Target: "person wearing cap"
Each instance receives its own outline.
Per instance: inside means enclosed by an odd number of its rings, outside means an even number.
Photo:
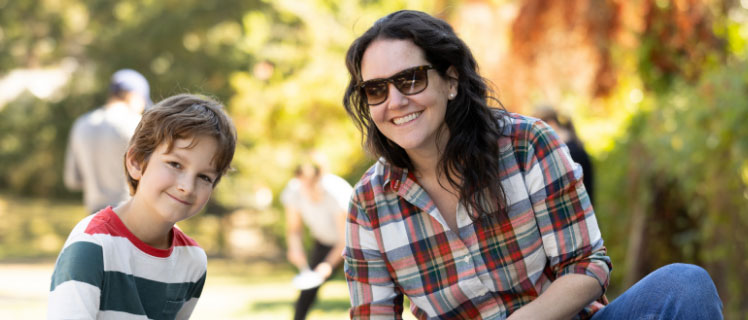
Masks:
[[[85,207],[89,213],[94,213],[110,205],[114,206],[129,198],[128,188],[122,170],[122,162],[129,140],[140,120],[142,112],[151,104],[149,84],[143,75],[132,69],[122,69],[112,75],[106,104],[79,117],[74,123],[69,136],[64,167],[63,179],[66,187],[71,190],[82,190]]]

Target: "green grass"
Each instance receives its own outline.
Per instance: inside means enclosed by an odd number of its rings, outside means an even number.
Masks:
[[[78,221],[87,215],[83,206],[76,202],[63,202],[44,199],[30,199],[14,197],[0,194],[0,246],[0,260],[20,260],[56,257],[69,233]]]
[[[210,318],[221,319],[292,319],[294,304],[299,292],[291,286],[291,281],[296,272],[286,264],[281,265],[259,262],[243,262],[219,259],[209,259],[209,272],[203,294],[194,314],[196,319]],[[348,317],[349,300],[347,286],[339,271],[333,278],[322,286],[319,293],[317,302],[310,313],[308,319],[344,319]]]

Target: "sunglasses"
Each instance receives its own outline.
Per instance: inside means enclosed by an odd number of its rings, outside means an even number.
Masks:
[[[385,102],[389,94],[389,88],[388,83],[392,83],[396,89],[404,95],[415,95],[425,90],[428,85],[428,70],[434,67],[427,65],[423,65],[404,70],[388,78],[382,79],[374,79],[368,80],[360,84],[359,87],[364,95],[369,106],[377,105]]]

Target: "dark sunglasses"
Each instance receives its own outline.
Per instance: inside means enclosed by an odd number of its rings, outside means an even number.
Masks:
[[[428,70],[434,67],[427,65],[423,65],[404,70],[388,78],[382,79],[374,79],[368,80],[360,84],[359,87],[364,95],[369,106],[377,105],[385,102],[389,94],[389,88],[388,83],[392,83],[396,89],[404,95],[412,95],[417,94],[425,90],[428,85]]]

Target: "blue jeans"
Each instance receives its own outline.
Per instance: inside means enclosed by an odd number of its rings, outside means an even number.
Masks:
[[[722,303],[719,297],[714,284],[709,275],[703,268],[693,265],[676,263],[659,268],[642,279],[605,307],[593,315],[592,320],[645,319],[723,319],[722,312]]]

